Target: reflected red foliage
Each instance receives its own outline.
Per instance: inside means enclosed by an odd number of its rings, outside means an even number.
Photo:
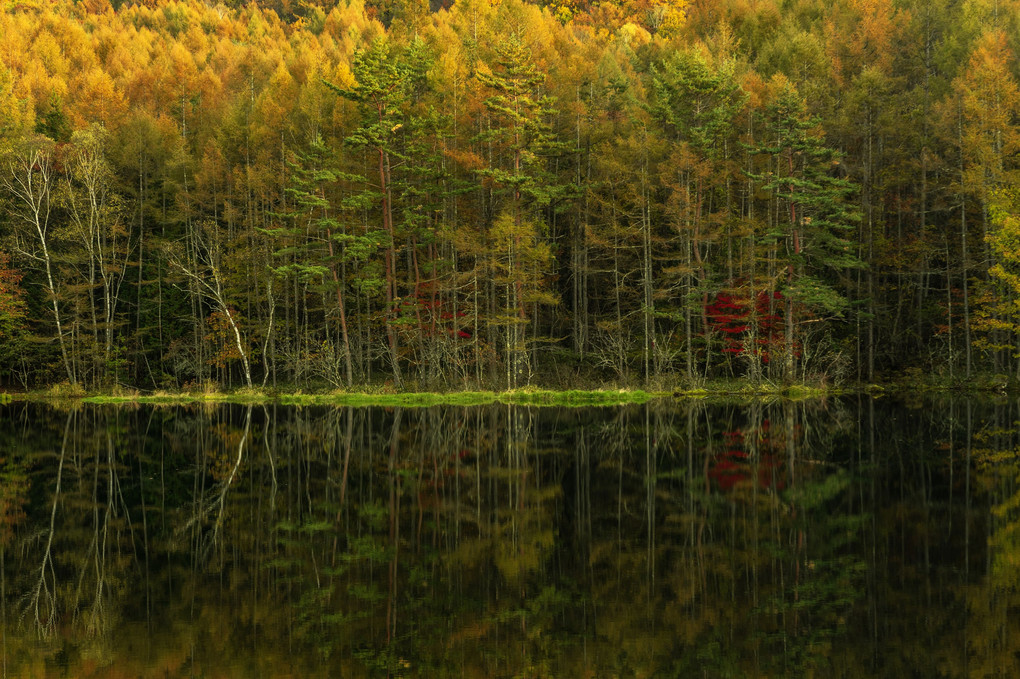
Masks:
[[[709,479],[714,482],[720,492],[729,492],[739,484],[754,481],[759,488],[781,490],[785,487],[785,476],[782,472],[783,458],[776,450],[777,444],[770,434],[770,422],[766,418],[756,430],[722,432],[727,449],[715,455],[708,472]],[[757,437],[758,458],[754,460],[744,448],[746,437]]]

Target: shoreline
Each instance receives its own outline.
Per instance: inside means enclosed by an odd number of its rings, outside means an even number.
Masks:
[[[442,392],[404,392],[372,390],[368,387],[353,391],[293,392],[244,388],[232,391],[154,392],[146,393],[130,390],[91,393],[72,390],[63,385],[44,390],[24,392],[0,392],[0,403],[57,401],[96,404],[135,404],[180,405],[215,403],[309,406],[317,405],[336,406],[428,407],[441,405],[472,406],[496,404],[561,407],[610,406],[646,403],[653,400],[674,400],[719,398],[805,400],[859,394],[882,395],[909,392],[915,394],[1006,395],[1016,391],[999,384],[976,383],[964,384],[928,384],[906,383],[875,384],[835,387],[799,384],[781,385],[767,383],[755,384],[732,381],[685,389],[659,390],[625,389],[560,390],[529,387],[506,391],[465,390]]]
[[[535,389],[504,391],[401,392],[341,391],[315,393],[263,391],[243,389],[231,392],[156,392],[148,394],[136,393],[99,393],[71,394],[48,391],[0,394],[0,402],[76,402],[94,404],[144,404],[167,405],[220,404],[309,406],[394,407],[423,407],[443,405],[460,406],[476,406],[500,403],[516,405],[559,406],[608,406],[647,402],[654,399],[669,396],[668,392],[650,392],[642,390],[539,390]]]

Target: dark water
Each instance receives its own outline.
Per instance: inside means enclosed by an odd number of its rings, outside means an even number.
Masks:
[[[261,407],[56,407],[20,404],[0,406],[3,671],[7,677],[469,677],[1020,676],[1020,469],[1017,401],[905,401],[861,398],[820,402],[743,404],[677,403],[573,410],[498,406],[410,410]]]

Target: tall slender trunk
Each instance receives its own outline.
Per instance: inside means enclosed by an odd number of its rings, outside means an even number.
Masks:
[[[395,238],[392,220],[391,191],[388,175],[389,166],[388,155],[384,148],[377,147],[379,182],[382,199],[382,212],[383,226],[388,236],[385,254],[385,267],[386,283],[385,287],[386,303],[386,310],[384,315],[391,365],[395,384],[398,388],[402,385],[402,381],[398,355],[398,342],[396,333],[393,326],[393,308],[396,295],[395,254]],[[383,120],[383,109],[380,103],[378,110],[380,124]]]
[[[968,380],[971,375],[971,366],[972,356],[971,351],[970,318],[968,281],[968,258],[966,213],[964,151],[962,130],[963,120],[962,104],[958,111],[958,141],[960,154],[959,159],[960,187],[960,221],[962,292],[962,301],[964,317],[965,367],[965,376]]]
[[[874,248],[873,184],[874,176],[873,145],[872,112],[869,106],[867,125],[867,152],[868,156],[865,191],[865,206],[867,218],[868,236],[867,282],[868,288],[868,305],[869,315],[867,329],[867,371],[869,383],[874,381],[875,351],[875,320],[874,279],[875,275]]]
[[[651,225],[648,182],[647,130],[645,130],[645,145],[640,177],[641,205],[642,260],[643,314],[644,328],[643,361],[644,377],[646,383],[650,380],[655,339],[654,334],[654,318],[651,243]]]
[[[348,387],[353,384],[353,375],[351,351],[346,313],[346,307],[341,283],[334,258],[334,248],[331,230],[327,229],[327,238],[330,260],[330,270],[335,288],[340,319],[341,335],[343,346],[345,366],[345,375]]]
[[[792,381],[795,377],[795,359],[794,344],[796,337],[794,325],[793,300],[789,292],[784,296],[785,316],[785,378]],[[791,199],[789,205],[790,233],[792,252],[794,256],[799,255],[801,251],[801,246],[796,205]],[[788,291],[794,285],[795,268],[792,262],[787,267],[787,279]],[[793,176],[794,168],[792,148],[787,150],[787,160],[789,176]],[[791,195],[795,192],[795,188],[792,184],[787,188]]]

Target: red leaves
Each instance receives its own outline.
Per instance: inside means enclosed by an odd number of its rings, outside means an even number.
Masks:
[[[18,271],[10,267],[10,256],[6,253],[0,250],[0,338],[4,337],[5,332],[10,332],[21,324],[26,315],[23,290],[20,285],[22,277]]]
[[[468,317],[467,313],[459,309],[455,311],[449,310],[446,303],[437,294],[433,294],[429,284],[420,285],[420,292],[413,297],[403,299],[394,303],[394,311],[400,314],[405,319],[416,319],[414,325],[422,335],[429,336],[442,333],[454,338],[469,339],[473,337],[473,333],[468,329],[464,329],[460,323],[455,323],[456,319]]]
[[[754,308],[755,314],[752,318],[749,301],[745,298],[738,298],[726,293],[719,293],[712,302],[706,305],[705,314],[710,331],[721,334],[723,341],[723,352],[738,355],[744,354],[746,349],[744,335],[750,331],[752,321],[758,325],[755,340],[758,353],[763,363],[768,363],[770,349],[779,345],[782,340],[781,317],[771,300],[782,300],[782,294],[775,290],[771,295],[765,290],[756,295]]]

